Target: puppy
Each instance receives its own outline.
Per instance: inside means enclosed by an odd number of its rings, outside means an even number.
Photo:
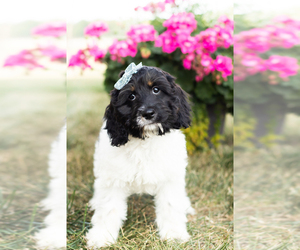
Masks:
[[[114,89],[111,93],[111,101],[106,110],[99,138],[95,145],[94,164],[95,181],[94,186],[94,195],[90,202],[91,207],[95,212],[92,218],[92,227],[86,236],[88,248],[107,246],[116,241],[122,222],[126,219],[127,209],[127,197],[135,193],[147,193],[155,196],[156,221],[161,239],[177,239],[185,242],[190,238],[186,228],[186,214],[194,212],[185,190],[185,171],[187,164],[187,158],[185,137],[179,128],[187,128],[190,124],[190,106],[187,99],[187,94],[174,81],[174,77],[158,68],[145,66],[141,66],[133,73],[128,75],[125,71],[120,74],[123,86]]]

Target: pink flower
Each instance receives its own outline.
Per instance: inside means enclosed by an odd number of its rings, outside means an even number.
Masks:
[[[153,13],[158,12],[164,11],[165,9],[165,7],[166,3],[164,2],[158,2],[156,3],[150,3],[143,7],[140,6],[135,8],[136,11],[139,10],[149,11]]]
[[[199,41],[202,45],[204,49],[208,52],[212,53],[216,51],[217,49],[217,32],[216,30],[212,28],[209,28],[201,32],[200,33],[198,37]]]
[[[32,52],[28,50],[24,50],[19,53],[18,54],[9,56],[5,61],[3,66],[6,67],[19,66],[24,67],[30,70],[34,69],[35,68],[44,68],[44,66],[40,65],[36,60],[36,59]]]
[[[188,58],[184,58],[183,61],[183,67],[186,69],[190,70],[192,66],[192,60],[191,62]]]
[[[32,34],[34,35],[47,36],[58,37],[66,34],[66,23],[51,23],[49,24],[43,24],[33,29]]]
[[[155,46],[158,47],[162,47],[162,51],[166,53],[171,53],[175,51],[178,46],[178,44],[176,36],[174,33],[167,30],[156,38],[155,42]]]
[[[299,67],[297,59],[295,58],[285,56],[273,55],[274,56],[270,56],[269,59],[266,60],[266,66],[268,70],[278,72],[280,77],[282,78],[286,78],[293,75],[296,75],[299,69]]]
[[[194,52],[197,41],[198,40],[194,37],[189,36],[187,37],[185,38],[187,39],[181,40],[180,39],[179,46],[180,47],[183,54],[191,53]]]
[[[90,24],[85,28],[84,34],[88,36],[94,36],[99,38],[102,34],[108,31],[108,27],[106,23],[98,21]]]
[[[270,31],[265,29],[257,28],[254,29],[246,31],[244,31],[238,34],[235,39],[235,43],[242,43],[244,48],[250,51],[263,53],[269,50],[271,46],[270,45],[270,38],[269,40],[270,35]]]
[[[216,44],[217,42],[217,47],[229,48],[232,44],[233,46],[233,40],[232,31],[229,30],[221,27],[221,26],[216,25],[212,28],[217,32],[216,38],[217,38]]]
[[[78,53],[74,55],[70,58],[69,67],[73,67],[75,66],[79,67],[84,70],[84,69],[89,68],[91,68],[92,67],[88,64],[86,55],[85,54],[83,50],[80,50],[77,52]]]
[[[202,48],[208,52],[213,53],[220,47],[225,48],[229,48],[233,43],[233,41],[232,30],[227,29],[218,25],[213,26],[215,27],[209,28],[201,32],[196,36],[198,40],[198,41],[202,46]]]
[[[175,31],[177,43],[181,50],[183,54],[192,53],[195,49],[198,41],[196,37],[194,37],[190,36],[190,32],[186,30],[180,29],[179,29]]]
[[[165,6],[168,4],[175,4],[175,0],[164,0],[166,1],[159,2],[153,3],[155,2],[150,3],[143,7],[139,6],[135,8],[135,11],[140,10],[149,11],[153,13],[160,12],[164,11],[165,10]]]
[[[130,39],[126,39],[128,40],[117,41],[119,40],[114,40],[113,44],[108,48],[109,52],[111,55],[111,59],[114,60],[121,61],[121,58],[129,56],[134,57],[136,57],[135,56],[137,52],[137,44]]]
[[[197,38],[190,36],[191,32],[197,27],[197,23],[192,13],[187,13],[183,12],[185,13],[181,13],[174,15],[172,15],[170,19],[166,20],[163,24],[163,26],[167,27],[167,30],[155,39],[155,47],[162,47],[162,51],[166,53],[171,53],[175,51],[180,46],[182,53],[186,54],[187,53],[192,53],[195,49],[197,42]]]
[[[190,33],[197,28],[197,21],[196,21],[193,13],[189,13],[183,12],[184,13],[174,14],[171,17],[163,23],[163,26],[167,28],[167,29],[171,31],[175,31],[179,29],[188,30]]]
[[[270,41],[271,47],[277,47],[290,48],[296,45],[300,44],[300,39],[298,35],[296,30],[292,28],[282,28],[274,26],[267,26],[266,29],[270,30]]]
[[[195,78],[196,82],[198,82],[202,80],[204,76],[205,75],[196,75]]]
[[[214,62],[212,58],[211,58],[209,54],[203,54],[201,57],[201,58],[200,62],[203,67],[204,76],[205,75],[207,75],[213,71],[214,71]]]
[[[254,75],[260,72],[262,72],[266,70],[265,61],[257,55],[253,53],[249,54],[243,54],[242,56],[241,65],[245,66],[244,70],[246,71],[248,75]]]
[[[144,42],[149,41],[154,41],[155,39],[155,34],[156,32],[153,26],[151,25],[146,25],[140,24],[142,25],[137,25],[131,26],[130,30],[127,32],[127,36],[133,41],[136,43]]]
[[[220,55],[219,54],[216,58],[216,60],[214,62],[214,66],[215,70],[216,70],[222,73],[222,77],[225,78],[230,75],[232,74],[233,67],[232,63],[232,59],[229,57],[224,56]]]
[[[165,3],[163,2],[157,2],[155,7],[157,7],[155,8],[161,10],[159,11],[164,11],[165,9]]]
[[[145,11],[150,11],[148,10],[154,11],[151,9],[151,5],[149,4],[141,8]]]
[[[64,62],[66,58],[66,51],[55,46],[50,46],[46,47],[40,48],[41,53],[44,55],[49,57],[51,61],[55,61],[55,60],[59,61],[63,61]]]
[[[90,54],[91,55],[93,56],[95,61],[96,61],[100,60],[104,58],[106,54],[106,51],[105,50],[101,50],[96,44],[95,46],[88,48],[88,50]]]
[[[227,29],[232,32],[233,32],[234,28],[234,21],[230,19],[225,15],[221,16],[220,16],[218,20],[218,22],[224,24],[226,29]]]

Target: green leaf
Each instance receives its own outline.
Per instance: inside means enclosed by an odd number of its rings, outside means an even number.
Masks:
[[[198,82],[196,87],[195,92],[196,96],[201,100],[208,103],[211,103],[212,100],[214,95],[217,93],[216,89],[214,88],[212,83],[210,82],[206,82],[209,80],[205,80],[201,82]]]

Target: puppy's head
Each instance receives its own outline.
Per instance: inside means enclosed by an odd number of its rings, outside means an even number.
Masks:
[[[120,146],[128,143],[128,135],[143,139],[152,134],[163,135],[173,129],[187,128],[190,124],[190,106],[187,99],[187,94],[181,89],[179,85],[175,84],[175,78],[166,72],[154,67],[143,66],[137,73],[133,74],[129,82],[120,90],[114,89],[111,93],[111,101],[105,112],[106,128],[111,139],[112,146]],[[122,76],[124,72],[120,72],[120,77]]]

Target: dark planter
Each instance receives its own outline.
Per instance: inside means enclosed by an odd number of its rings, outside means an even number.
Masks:
[[[210,148],[214,147],[213,143],[211,142],[211,138],[217,134],[223,135],[224,131],[225,117],[227,112],[226,105],[222,103],[215,103],[213,104],[206,104],[206,109],[209,120],[208,135],[207,142]]]

